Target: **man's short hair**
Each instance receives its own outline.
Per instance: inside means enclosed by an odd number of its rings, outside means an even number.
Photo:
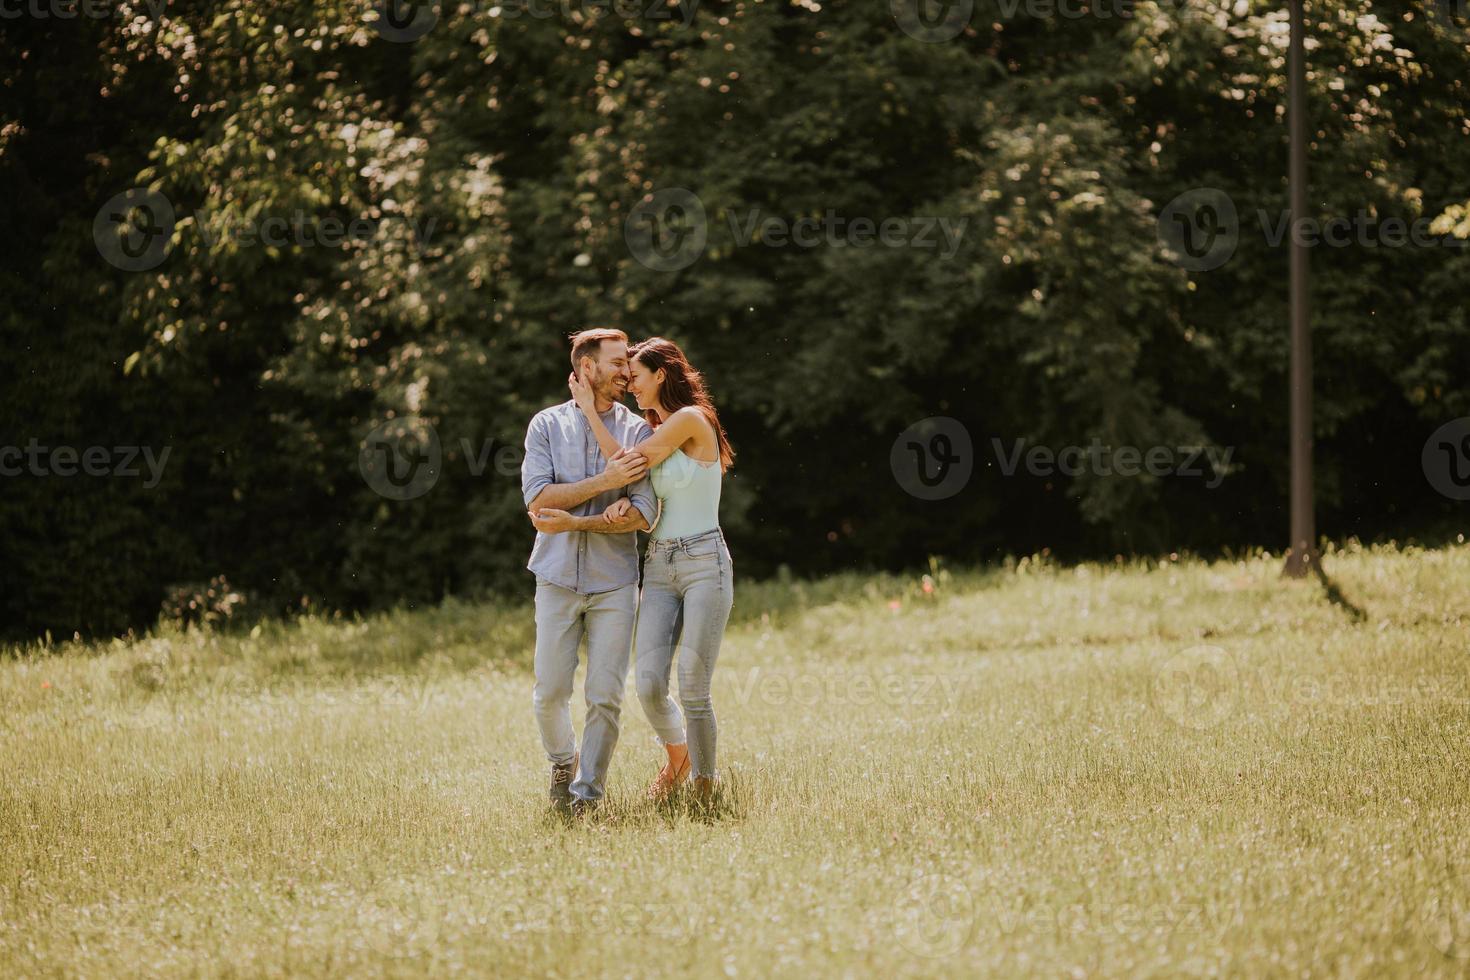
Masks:
[[[571,345],[571,363],[574,369],[578,367],[581,358],[587,355],[597,360],[603,342],[611,340],[620,341],[626,344],[629,338],[624,331],[612,328],[601,327],[582,330],[572,335],[570,339]]]

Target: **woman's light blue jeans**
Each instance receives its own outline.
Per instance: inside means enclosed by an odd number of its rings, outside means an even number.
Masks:
[[[635,636],[636,689],[648,719],[663,744],[680,744],[687,739],[694,777],[715,777],[717,726],[710,695],[711,680],[733,601],[733,566],[722,534],[719,528],[682,538],[651,541],[645,558],[643,584]],[[681,712],[669,694],[670,673],[677,659]]]

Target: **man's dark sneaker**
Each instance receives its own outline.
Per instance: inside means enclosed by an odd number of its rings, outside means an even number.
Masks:
[[[553,765],[551,772],[551,782],[548,795],[553,807],[559,810],[567,810],[571,808],[573,799],[569,789],[577,770],[579,756],[574,756],[573,762],[563,765]]]
[[[571,803],[570,810],[573,816],[582,817],[592,814],[599,808],[599,801],[580,798],[574,798]]]

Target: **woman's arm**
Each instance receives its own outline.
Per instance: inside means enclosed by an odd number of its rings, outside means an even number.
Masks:
[[[655,429],[652,435],[635,446],[635,450],[644,456],[650,469],[662,462],[692,438],[700,434],[702,428],[708,425],[699,409],[691,406],[677,411]]]
[[[651,437],[630,448],[644,456],[650,469],[659,464],[708,425],[698,408],[691,406],[678,410],[656,429]],[[585,416],[604,456],[610,459],[622,448],[595,411],[595,398],[588,384],[574,373],[569,378],[569,388],[574,400]]]
[[[621,447],[602,421],[595,408],[595,399],[590,386],[574,371],[569,377],[569,389],[573,399],[586,418],[604,457],[610,460],[617,454]]]

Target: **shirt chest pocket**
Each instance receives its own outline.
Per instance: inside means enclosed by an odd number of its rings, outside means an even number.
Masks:
[[[603,471],[605,464],[599,452],[595,450],[587,451],[580,445],[575,443],[553,453],[553,481],[558,484],[576,483],[597,475]]]

